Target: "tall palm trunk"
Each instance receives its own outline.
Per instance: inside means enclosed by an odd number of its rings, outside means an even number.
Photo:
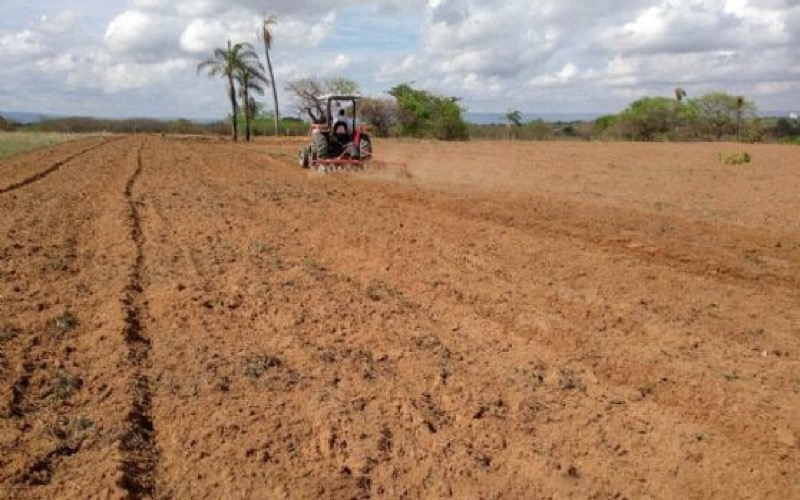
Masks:
[[[272,88],[273,99],[275,112],[275,134],[276,136],[280,135],[280,126],[279,107],[277,93],[277,87],[275,83],[273,71],[269,54],[269,51],[265,44],[265,53],[269,75],[270,80],[270,84]]]
[[[232,73],[228,75],[229,91],[229,96],[232,110],[231,117],[232,131],[233,141],[236,142],[238,141],[237,119],[237,102],[235,92],[235,87]]]
[[[245,124],[245,132],[246,142],[250,142],[251,138],[251,110],[249,94],[249,83],[246,78],[243,87],[244,112]]]
[[[737,97],[736,116],[736,131],[737,141],[741,140],[740,132],[742,113],[742,109],[744,102],[744,98],[741,96]]]

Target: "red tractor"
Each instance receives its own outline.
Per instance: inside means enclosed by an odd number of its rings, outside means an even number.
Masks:
[[[326,112],[310,126],[310,143],[299,151],[299,163],[302,168],[311,168],[319,171],[326,172],[347,169],[353,170],[362,169],[367,161],[372,158],[372,144],[368,133],[368,127],[364,125],[358,125],[356,121],[358,96],[321,96],[320,100],[326,102]]]

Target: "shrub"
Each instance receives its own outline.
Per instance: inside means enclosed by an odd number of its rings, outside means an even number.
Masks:
[[[741,165],[746,164],[751,162],[751,155],[746,151],[744,152],[730,155],[725,158],[724,163],[728,165]]]

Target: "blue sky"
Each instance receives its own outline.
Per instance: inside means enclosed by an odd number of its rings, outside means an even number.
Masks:
[[[342,76],[358,81],[366,95],[382,95],[397,83],[415,81],[417,86],[460,98],[470,112],[501,112],[513,107],[533,114],[618,112],[634,99],[646,95],[672,96],[676,85],[685,88],[691,98],[715,89],[748,96],[763,110],[796,111],[800,108],[800,0],[597,0],[591,3],[566,0],[376,0],[372,1],[274,0],[268,6],[278,18],[272,55],[283,109],[294,114],[290,97],[282,90],[292,78]],[[0,109],[61,114],[205,118],[222,117],[228,112],[223,82],[196,75],[196,64],[229,39],[257,43],[255,33],[266,2],[259,0],[132,0],[117,2],[90,0],[4,0],[0,5]]]

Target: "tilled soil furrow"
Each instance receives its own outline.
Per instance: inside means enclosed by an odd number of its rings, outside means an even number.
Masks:
[[[16,242],[0,250],[0,305],[11,313],[3,329],[2,384],[6,403],[23,417],[0,419],[0,490],[24,497],[413,498],[792,498],[800,494],[797,414],[800,407],[798,261],[797,225],[777,223],[797,206],[788,187],[763,207],[748,206],[744,186],[774,187],[772,169],[791,177],[776,159],[795,150],[758,149],[759,164],[733,170],[708,163],[700,174],[670,162],[667,149],[688,160],[714,152],[705,145],[646,146],[553,144],[524,146],[531,154],[504,165],[489,144],[392,143],[409,162],[404,172],[315,175],[294,166],[295,143],[285,139],[247,145],[200,139],[151,136],[104,149],[83,178],[71,167],[52,177],[71,188],[54,195],[54,182],[36,183],[0,200],[13,213],[0,228]],[[78,328],[49,331],[56,315],[66,308],[77,314]],[[657,165],[627,161],[626,154],[656,153]],[[83,298],[64,302],[60,279]],[[74,246],[64,228],[80,227]],[[83,488],[76,476],[105,486]],[[462,190],[461,180],[487,185]]]
[[[59,169],[66,164],[74,160],[115,140],[120,140],[120,138],[112,138],[91,146],[71,155],[64,159],[54,163],[50,166],[32,176],[26,178],[18,182],[9,185],[5,187],[0,187],[0,195],[22,188],[43,179]]]
[[[628,413],[635,410],[642,422],[660,422],[660,426],[693,427],[713,435],[722,452],[704,444],[706,457],[725,455],[737,467],[744,467],[754,448],[767,457],[776,444],[763,436],[791,425],[793,394],[771,412],[771,420],[759,425],[743,425],[735,415],[773,405],[777,395],[798,388],[792,376],[793,359],[768,361],[764,357],[780,357],[797,342],[791,331],[797,323],[797,293],[760,270],[733,280],[707,269],[689,269],[680,258],[643,259],[620,244],[607,244],[600,232],[604,226],[617,231],[602,218],[589,228],[590,214],[609,210],[562,211],[554,222],[525,212],[526,204],[494,202],[475,209],[472,196],[455,202],[452,195],[375,185],[344,178],[308,179],[307,183],[325,188],[328,200],[311,213],[280,196],[274,199],[289,211],[285,221],[317,220],[303,225],[306,243],[318,248],[321,263],[352,277],[367,271],[363,262],[381,262],[371,272],[402,268],[402,272],[388,273],[387,285],[420,304],[436,318],[450,319],[465,340],[459,343],[473,358],[474,366],[492,366],[484,373],[495,376],[503,372],[498,356],[532,374],[539,385],[555,385],[590,396],[559,419],[584,418],[586,412],[597,411],[604,419],[586,425],[585,435],[620,440],[631,423]],[[737,258],[714,248],[712,243],[731,239],[723,232],[707,235],[709,247],[698,247],[697,229],[691,221],[671,220],[673,234],[695,239],[682,253],[695,262],[711,254],[727,264]],[[785,476],[791,468],[790,455],[773,456],[769,466],[758,472],[765,477]],[[754,231],[734,230],[733,249],[746,248],[765,236]],[[647,227],[642,218],[617,211],[610,219],[619,226]],[[371,212],[386,216],[374,218],[347,208],[358,198],[373,198]],[[730,383],[743,377],[739,373],[761,373],[760,382],[737,388]],[[683,485],[698,480],[684,476],[688,468],[675,465]],[[737,328],[754,333],[731,336],[720,334]],[[749,325],[768,321],[773,325],[770,332]],[[630,411],[614,412],[614,404],[630,405]],[[479,334],[488,349],[474,349]],[[534,402],[533,409],[553,406],[546,401]],[[677,248],[683,239],[662,240]],[[715,402],[725,399],[729,407],[721,410]],[[782,252],[791,259],[791,246],[785,244]],[[371,247],[391,250],[379,256]],[[791,267],[786,269],[786,277],[796,279]],[[765,350],[764,345],[779,345],[783,348]],[[637,467],[630,465],[625,470],[635,475]],[[399,229],[386,221],[399,221]],[[706,361],[685,363],[686,358]],[[740,314],[733,322],[727,315]],[[701,488],[714,488],[712,481]],[[564,436],[563,444],[575,437]]]
[[[137,168],[126,184],[124,194],[129,206],[130,235],[136,247],[135,259],[130,274],[130,281],[126,289],[123,301],[126,316],[123,335],[128,348],[128,360],[134,368],[133,379],[130,383],[131,407],[127,417],[128,428],[120,441],[120,450],[122,454],[122,487],[134,498],[153,498],[156,493],[156,481],[155,477],[159,454],[151,413],[152,401],[150,382],[147,372],[149,365],[150,340],[143,329],[143,319],[147,313],[147,306],[143,299],[142,272],[144,265],[144,255],[143,250],[144,240],[138,203],[134,191],[135,185],[144,168],[142,154],[146,143],[142,140],[137,153]]]
[[[21,373],[13,383],[12,388],[12,396],[9,403],[7,413],[13,417],[20,418],[24,416],[26,412],[23,408],[26,395],[30,386],[30,381],[34,367],[32,362],[26,359],[21,365]],[[29,346],[26,352],[31,351]]]
[[[71,161],[80,163],[81,168],[61,168],[45,182],[33,182],[0,200],[5,217],[0,218],[0,231],[8,236],[0,250],[0,337],[5,365],[0,375],[3,407],[0,417],[0,497],[16,498],[118,496],[121,492],[119,441],[123,433],[127,405],[123,381],[127,377],[125,341],[119,333],[125,320],[115,292],[124,290],[128,258],[127,235],[118,230],[126,220],[126,202],[120,195],[129,176],[130,146],[123,141],[104,142],[106,147],[99,145]],[[70,145],[65,151],[76,152],[86,144]],[[26,169],[15,160],[12,167],[20,173]],[[59,147],[51,157],[57,160]]]

